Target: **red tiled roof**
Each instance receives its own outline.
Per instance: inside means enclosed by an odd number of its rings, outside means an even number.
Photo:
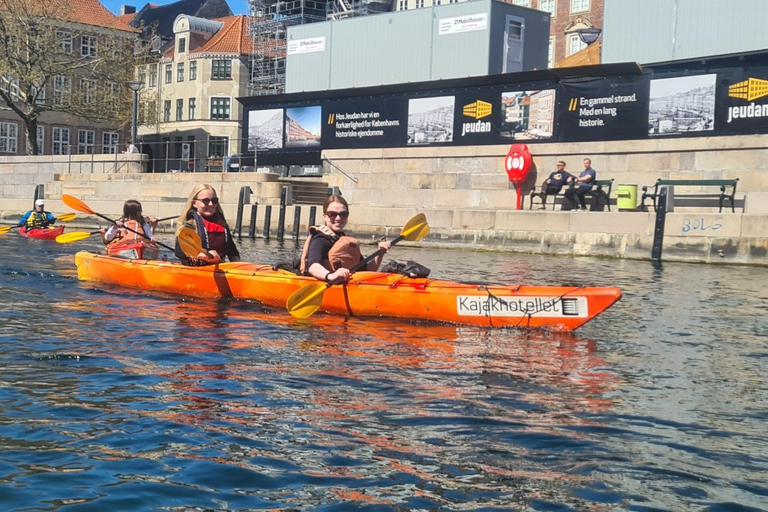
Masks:
[[[123,23],[127,25],[129,24],[129,23],[133,18],[136,14],[137,13],[131,13],[129,14],[125,14],[117,16],[118,20]]]
[[[249,54],[252,52],[253,46],[252,36],[250,34],[249,26],[252,20],[249,16],[243,15],[215,19],[224,23],[224,26],[204,44],[196,49],[191,53],[238,54],[236,55]]]
[[[107,9],[97,0],[19,0],[7,1],[0,0],[0,9],[4,8],[13,11],[22,11],[71,22],[114,29],[136,32],[137,31]]]

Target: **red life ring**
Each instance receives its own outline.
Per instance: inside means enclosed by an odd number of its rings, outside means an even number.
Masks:
[[[530,171],[532,164],[532,157],[526,144],[512,144],[505,159],[505,168],[510,181],[516,185],[522,184],[526,179]]]

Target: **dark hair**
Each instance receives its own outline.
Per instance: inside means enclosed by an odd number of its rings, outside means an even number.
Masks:
[[[336,195],[329,195],[323,204],[323,214],[325,214],[329,205],[335,202],[339,203],[344,205],[347,211],[349,211],[349,206],[347,202],[343,197]]]
[[[129,200],[124,203],[123,212],[123,220],[134,220],[142,224],[144,220],[142,214],[142,206],[140,202],[136,200]]]

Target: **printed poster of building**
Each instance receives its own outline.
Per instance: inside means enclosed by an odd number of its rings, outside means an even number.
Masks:
[[[286,136],[286,147],[293,148],[300,148],[319,147],[321,143],[321,118],[322,114],[320,106],[312,106],[310,107],[290,108],[286,110],[285,128]]]
[[[255,151],[273,149],[281,149],[283,146],[283,109],[271,109],[267,110],[250,111],[249,115],[248,128],[248,151]]]
[[[407,145],[416,145],[449,142],[453,141],[453,131],[455,100],[454,95],[428,98],[410,99],[408,105]]]
[[[674,135],[691,132],[710,131],[714,129],[716,74],[689,76],[651,80],[648,123],[648,131],[650,135]]]
[[[555,103],[555,90],[550,88],[545,90],[517,91],[503,92],[501,96],[501,102],[502,118],[500,135],[504,138],[518,140],[549,139],[553,136]]]

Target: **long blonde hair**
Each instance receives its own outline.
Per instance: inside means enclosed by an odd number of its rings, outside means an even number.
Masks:
[[[176,235],[178,236],[182,228],[186,226],[188,222],[187,218],[189,213],[193,208],[193,204],[196,199],[198,194],[204,190],[212,190],[217,198],[218,195],[213,187],[208,184],[197,184],[194,188],[188,198],[180,215],[177,220],[177,224]],[[220,215],[222,220],[226,223],[223,210],[220,201],[216,206],[216,212]]]

